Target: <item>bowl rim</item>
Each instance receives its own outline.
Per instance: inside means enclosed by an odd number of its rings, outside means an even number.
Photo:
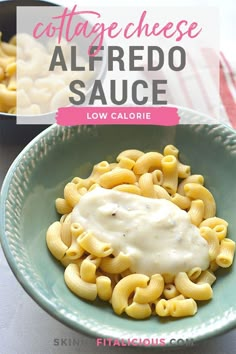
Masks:
[[[115,335],[107,334],[102,331],[95,331],[90,328],[84,326],[78,321],[76,326],[73,320],[65,316],[54,308],[48,299],[35,289],[33,285],[29,283],[23,274],[19,272],[15,258],[12,254],[5,233],[5,209],[5,203],[7,199],[8,192],[12,178],[19,163],[26,153],[39,141],[49,133],[58,127],[63,129],[66,127],[61,127],[56,124],[53,124],[40,133],[25,146],[15,159],[10,166],[2,184],[0,194],[0,244],[2,247],[4,255],[11,270],[18,281],[23,288],[34,301],[50,315],[54,318],[72,329],[82,333],[90,337],[97,337],[118,339]],[[228,319],[221,327],[214,328],[214,332],[212,331],[202,333],[196,337],[194,337],[194,343],[196,343],[225,333],[232,329],[236,326],[236,315],[232,318]],[[194,110],[187,108],[173,106],[179,109],[200,116],[208,117],[207,116]],[[236,136],[236,131],[231,127],[219,122],[217,122],[212,125],[222,126]],[[172,348],[171,344],[168,342],[163,346],[159,345],[155,347],[159,349]],[[184,346],[184,342],[174,346],[175,348]],[[144,346],[140,345],[144,348],[155,348],[152,346]],[[192,126],[196,124],[188,124]]]

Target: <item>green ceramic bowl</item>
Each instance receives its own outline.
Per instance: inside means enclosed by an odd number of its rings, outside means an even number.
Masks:
[[[217,215],[229,221],[229,237],[236,240],[236,190],[235,186],[236,166],[236,135],[234,131],[222,125],[180,125],[175,127],[143,126],[100,126],[64,128],[55,125],[49,128],[38,136],[21,152],[12,165],[2,187],[0,213],[2,247],[11,268],[19,282],[38,304],[55,318],[72,328],[94,337],[115,338],[127,340],[135,338],[141,341],[145,339],[154,340],[164,338],[167,346],[171,346],[171,339],[179,340],[178,344],[184,344],[181,340],[187,339],[196,342],[227,331],[236,325],[236,304],[235,300],[236,284],[236,261],[230,269],[217,271],[217,282],[213,285],[214,297],[211,301],[200,304],[196,316],[180,319],[161,319],[155,316],[149,319],[141,321],[133,320],[124,315],[120,317],[114,314],[110,305],[98,300],[93,303],[79,299],[68,290],[63,279],[63,267],[50,255],[45,242],[45,234],[49,225],[58,218],[54,205],[55,198],[63,195],[63,186],[75,175],[87,176],[92,165],[104,159],[110,160],[123,149],[134,148],[146,150],[161,150],[167,143],[175,144],[181,152],[180,157],[183,162],[192,166],[192,172],[204,174],[206,185],[214,194],[217,204]],[[197,113],[181,109],[178,114],[187,118],[196,117]],[[146,341],[140,345],[146,346],[150,342]]]

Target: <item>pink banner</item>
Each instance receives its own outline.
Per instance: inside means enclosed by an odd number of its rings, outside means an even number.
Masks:
[[[180,119],[177,108],[171,107],[126,107],[76,107],[73,106],[60,108],[59,107],[56,118],[58,124],[63,126],[86,125],[132,125],[153,125],[170,126],[177,125]]]

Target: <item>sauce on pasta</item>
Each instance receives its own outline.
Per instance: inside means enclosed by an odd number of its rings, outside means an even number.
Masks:
[[[115,256],[121,251],[131,257],[131,271],[144,274],[150,275],[158,273],[162,274],[165,273],[176,274],[180,272],[186,272],[195,267],[200,267],[203,271],[209,267],[209,247],[207,241],[200,236],[199,229],[191,223],[188,213],[182,210],[170,201],[163,199],[153,199],[129,193],[106,189],[98,187],[81,197],[80,201],[74,208],[72,214],[72,222],[77,222],[81,224],[85,230],[90,230],[99,240],[111,243]]]

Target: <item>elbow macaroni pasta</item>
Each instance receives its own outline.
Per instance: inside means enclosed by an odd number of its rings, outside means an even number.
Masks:
[[[161,163],[163,174],[164,179],[163,183],[163,187],[172,195],[177,192],[178,180],[178,162],[176,157],[172,155],[167,155],[162,158]]]
[[[16,36],[12,37],[9,42],[2,42],[2,34],[0,31],[0,111],[5,113],[14,114],[16,113]]]
[[[117,315],[125,314],[135,319],[143,319],[155,315],[162,317],[170,316],[175,317],[194,316],[197,311],[197,301],[211,300],[213,294],[212,285],[216,279],[214,272],[220,267],[226,268],[232,265],[235,249],[235,242],[227,237],[228,223],[223,219],[216,216],[216,205],[213,195],[204,185],[204,179],[202,175],[192,175],[190,166],[183,164],[179,159],[179,151],[174,145],[167,145],[162,152],[145,152],[135,149],[126,150],[117,155],[116,162],[110,163],[103,161],[95,165],[90,176],[85,179],[78,177],[73,178],[64,188],[64,198],[57,198],[55,204],[57,212],[62,215],[60,221],[54,222],[48,229],[46,239],[49,250],[65,267],[64,279],[69,289],[81,298],[92,301],[98,297],[103,301],[108,301]],[[174,274],[165,273],[148,276],[144,274],[132,273],[130,269],[132,261],[130,256],[121,252],[117,255],[111,244],[99,240],[88,230],[84,230],[79,223],[71,223],[71,213],[74,207],[80,200],[81,196],[99,186],[128,193],[132,193],[150,198],[165,198],[187,212],[192,223],[199,228],[199,234],[208,242],[209,256],[209,269],[202,269],[197,266],[187,271]]]

